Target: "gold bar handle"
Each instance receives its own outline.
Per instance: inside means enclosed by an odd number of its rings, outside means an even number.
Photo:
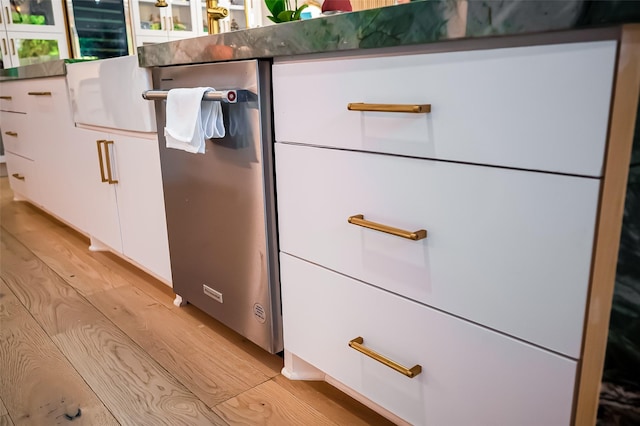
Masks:
[[[35,96],[52,96],[52,92],[46,91],[42,91],[44,92],[28,92],[28,95]]]
[[[427,238],[427,231],[422,229],[412,232],[389,226],[365,220],[363,214],[361,214],[348,217],[348,223],[378,231],[387,233],[404,238],[416,241]]]
[[[349,341],[349,347],[381,363],[406,376],[410,378],[413,378],[422,372],[422,367],[418,365],[408,368],[364,346],[362,337],[357,337]]]
[[[9,8],[5,6],[5,10],[7,19],[6,22],[7,24],[11,24],[12,22],[10,17]]]
[[[0,99],[5,100],[12,100],[12,97],[10,96],[0,96]],[[4,43],[4,38],[3,41]]]
[[[110,156],[109,145],[113,145],[115,143],[112,141],[104,141],[105,145],[105,154],[107,170],[108,183],[111,184],[117,184],[118,180],[113,179]]]
[[[10,40],[11,45],[12,55],[15,55],[16,54],[15,49],[15,45],[14,40],[12,37]]]
[[[6,39],[3,38],[2,41],[4,54],[5,56],[9,54],[8,53]]]
[[[17,132],[9,131],[5,131],[5,134],[9,136],[17,137],[18,135],[18,133]]]
[[[12,177],[16,178],[16,179],[24,181],[25,179],[26,178],[18,173],[14,173],[13,175],[12,173]]]
[[[431,104],[380,104],[358,103],[349,103],[346,108],[351,111],[385,112],[402,113],[431,113]]]
[[[108,182],[108,180],[105,176],[104,169],[104,161],[102,155],[101,147],[101,143],[106,142],[106,140],[97,140],[96,143],[97,143],[97,147],[99,164],[101,180],[101,182]]]

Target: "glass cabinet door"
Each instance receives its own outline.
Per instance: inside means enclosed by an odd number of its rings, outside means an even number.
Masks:
[[[154,36],[167,37],[168,24],[166,14],[166,10],[169,7],[160,8],[155,6],[156,0],[137,0],[134,4],[134,14],[137,28],[136,29],[136,34],[148,36]]]
[[[193,21],[191,15],[191,6],[189,1],[175,0],[171,2],[171,10],[172,16],[170,17],[172,26],[170,28],[171,31],[193,31]]]
[[[168,6],[160,8],[155,6],[156,0],[138,0],[134,2],[134,21],[136,21],[136,31],[137,45],[141,45],[141,39],[144,43],[151,42],[160,42],[175,39],[193,37],[198,35],[197,28],[195,25],[196,19],[194,4],[188,0],[167,0]]]
[[[244,29],[248,28],[247,16],[245,8],[245,0],[230,0],[229,11],[229,17],[225,19],[228,21],[229,30],[232,31]]]
[[[7,31],[55,32],[64,33],[65,29],[62,8],[62,1],[46,0],[0,0],[2,8],[2,20]]]
[[[174,39],[194,37],[198,35],[198,30],[196,24],[197,20],[194,5],[198,3],[197,0],[192,1],[188,0],[169,0],[170,6],[168,11],[169,34],[170,38]]]
[[[65,34],[49,34],[22,32],[9,32],[6,41],[6,52],[5,49],[5,39],[3,35],[2,39],[3,49],[3,64],[5,68],[29,65],[54,60],[68,58],[67,42]]]

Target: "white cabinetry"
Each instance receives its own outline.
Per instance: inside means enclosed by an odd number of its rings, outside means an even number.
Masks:
[[[138,46],[200,36],[208,34],[208,22],[206,8],[206,0],[167,0],[168,6],[163,8],[155,7],[156,0],[133,0],[132,9],[136,38],[136,45]],[[219,20],[220,32],[226,32],[262,26],[261,2],[257,0],[220,0],[217,5],[227,8],[229,12],[228,17]]]
[[[579,358],[600,184],[599,180],[376,154],[333,150],[277,143],[279,208],[281,225],[279,236],[281,250],[392,292],[575,358]],[[346,219],[359,213],[367,220],[413,231],[424,228],[427,232],[427,239],[412,241],[350,224]],[[545,306],[545,315],[540,315],[540,306]],[[325,171],[330,163],[331,173]]]
[[[569,424],[576,366],[576,362],[505,336],[406,299],[383,291],[283,253],[281,257],[283,310],[286,323],[285,348],[364,395],[413,424],[454,425],[564,425]],[[419,365],[423,370],[411,379],[350,348],[348,342],[361,336],[363,345],[409,368]]]
[[[92,249],[113,251],[170,284],[171,278],[163,192],[156,133],[127,132],[110,129],[95,130],[75,127],[65,77],[48,78],[10,81],[0,83],[0,124],[3,134],[10,185],[17,198],[29,200],[91,238]],[[149,127],[149,120],[141,120],[142,126]]]
[[[65,25],[63,15],[62,2],[51,0],[44,0],[37,2],[15,2],[8,0],[0,0],[3,15],[1,19],[6,30],[11,32],[18,31],[34,32],[43,33],[47,32],[54,33],[65,33]]]
[[[416,53],[375,57],[325,58],[275,61],[273,68],[276,168],[286,376],[296,378],[318,378],[301,367],[303,361],[392,414],[415,425],[480,424],[570,424],[587,307],[617,45],[615,41],[590,42],[439,53]],[[404,376],[413,365],[421,365],[421,374]],[[360,336],[362,345],[348,344]]]
[[[59,150],[64,144],[68,131],[70,116],[66,86],[64,77],[49,78],[3,82],[0,87],[2,98],[0,115],[3,138],[7,152],[13,155],[8,161],[8,168],[14,170],[9,181],[19,197],[25,197],[39,205],[46,205],[55,214],[64,218],[64,201],[57,197],[63,193],[66,183],[63,176],[56,171],[60,166],[58,161],[65,161],[66,157],[62,156]],[[23,167],[31,163],[29,176],[15,177],[17,163],[11,165],[16,155],[30,161],[26,162],[20,160]],[[20,184],[15,180],[21,180]]]
[[[88,200],[86,231],[92,239],[92,248],[97,250],[106,247],[119,253],[167,282],[171,280],[164,202],[158,145],[153,104],[142,99],[141,93],[151,87],[150,71],[138,67],[136,56],[129,56],[67,65],[67,77],[74,121],[79,127],[74,128],[71,142],[78,155],[82,177],[77,193],[82,195],[82,199]]]
[[[65,33],[66,29],[62,8],[63,3],[51,0],[44,0],[40,2],[24,2],[20,4],[5,0],[1,0],[0,4],[2,8],[0,20],[1,25],[0,38],[3,68],[15,67],[57,59],[68,58],[68,47]]]
[[[141,46],[145,44],[166,42],[167,41],[193,37],[204,34],[197,18],[200,1],[196,0],[167,0],[168,7],[155,7],[155,0],[133,0],[132,7],[137,45]]]
[[[73,133],[74,145],[80,150],[77,160],[90,167],[83,166],[82,186],[79,190],[83,203],[87,221],[85,230],[91,238],[91,249],[96,250],[110,249],[122,254],[127,258],[166,281],[171,283],[171,278],[163,192],[156,134],[124,134],[76,128]]]

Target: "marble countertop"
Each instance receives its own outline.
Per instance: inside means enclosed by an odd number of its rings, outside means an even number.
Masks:
[[[146,46],[138,48],[139,63],[143,67],[148,67],[200,63],[257,58],[270,58],[295,55],[421,44],[455,39],[544,32],[630,22],[640,22],[640,1],[612,1],[598,2],[582,0],[428,0],[381,8],[321,17],[309,20],[277,24],[263,27]]]
[[[54,60],[52,61],[0,70],[0,81],[8,80],[35,78],[59,76],[66,75],[65,60]]]
[[[66,63],[84,62],[86,60],[70,59],[60,59],[51,61],[0,70],[0,81],[9,80],[15,80],[35,78],[42,78],[60,76],[66,75]]]
[[[429,0],[381,8],[321,17],[309,20],[278,24],[252,29],[162,43],[138,48],[139,66],[148,67],[212,62],[241,59],[268,58],[316,53],[415,45],[457,39],[544,32],[601,26],[629,22],[640,22],[640,1],[533,0]],[[77,61],[66,59],[0,70],[0,81],[66,75],[66,63]]]

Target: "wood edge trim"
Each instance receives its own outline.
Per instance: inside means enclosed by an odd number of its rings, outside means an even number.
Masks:
[[[623,25],[615,75],[615,79],[604,171],[597,222],[592,271],[586,313],[582,352],[578,370],[574,416],[574,425],[594,425],[596,421],[609,327],[610,314],[612,303],[629,168],[633,140],[634,128],[640,92],[640,25]]]

